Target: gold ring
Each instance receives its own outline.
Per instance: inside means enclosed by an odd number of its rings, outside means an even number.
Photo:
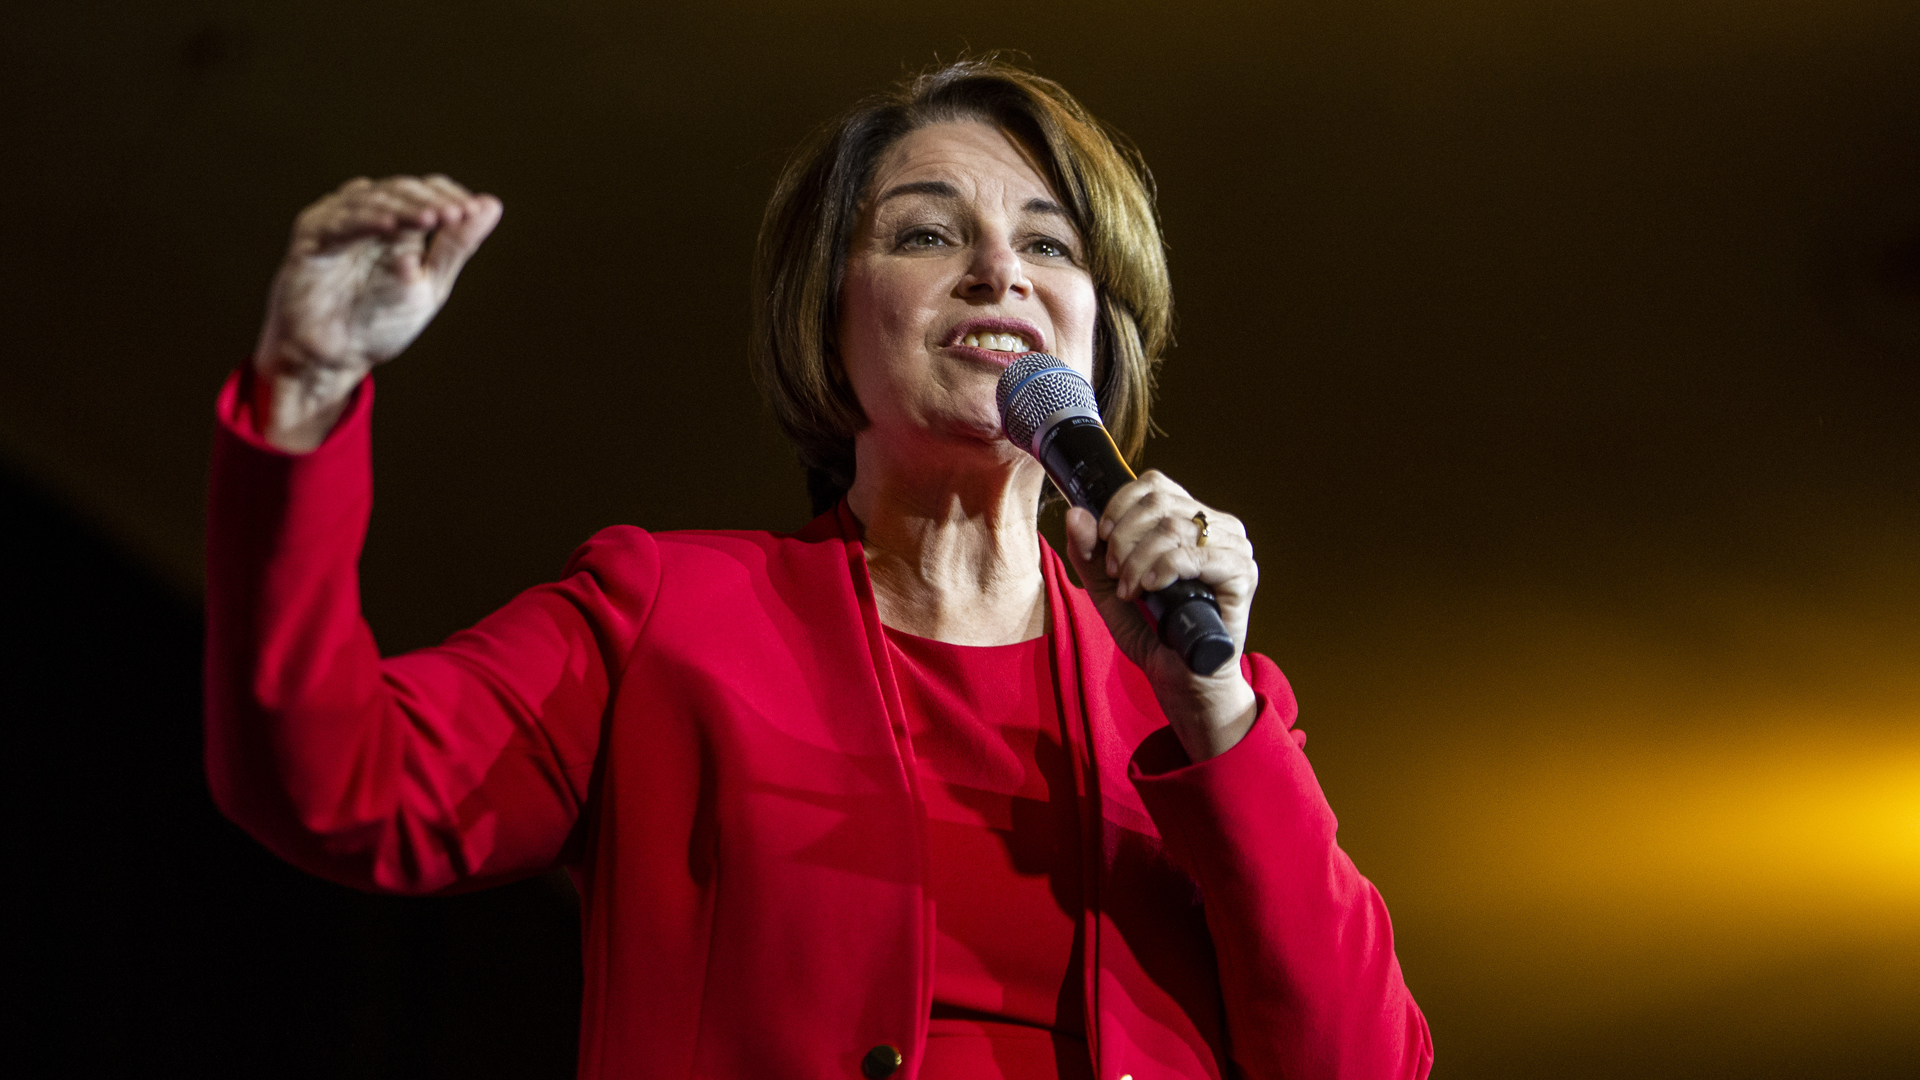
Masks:
[[[1209,522],[1205,511],[1199,511],[1194,514],[1191,520],[1198,528],[1196,547],[1207,547],[1210,531]]]

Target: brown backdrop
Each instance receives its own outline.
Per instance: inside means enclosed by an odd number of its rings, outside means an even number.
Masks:
[[[744,366],[746,264],[760,206],[786,148],[855,95],[965,46],[1017,48],[1140,143],[1159,180],[1181,319],[1149,460],[1249,522],[1266,571],[1253,642],[1290,672],[1345,845],[1391,903],[1408,980],[1433,1022],[1442,1076],[1907,1076],[1920,1044],[1920,18],[1911,0],[1192,4],[851,4],[336,3],[43,4],[5,17],[1,458],[180,598],[196,595],[210,396],[249,347],[292,212],[348,175],[438,170],[503,197],[508,213],[433,328],[380,378],[378,507],[365,562],[369,618],[390,650],[430,643],[559,568],[571,547],[600,525],[791,528],[806,517],[800,473],[750,389]],[[299,915],[265,911],[258,941],[298,932]],[[334,1071],[378,1075],[378,1045]]]

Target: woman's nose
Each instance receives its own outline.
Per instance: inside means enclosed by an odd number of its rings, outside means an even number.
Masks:
[[[1023,297],[1031,291],[1031,284],[1025,274],[1025,265],[1008,242],[1002,241],[986,241],[975,245],[971,262],[958,290],[964,298],[979,302],[998,302],[1010,293]]]

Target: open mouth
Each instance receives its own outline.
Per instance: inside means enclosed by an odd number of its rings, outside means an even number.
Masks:
[[[964,335],[958,343],[965,346],[984,349],[991,351],[1021,354],[1033,351],[1033,345],[1023,334],[999,332],[975,332]]]
[[[958,349],[971,353],[975,359],[1004,364],[1016,357],[1034,351],[1046,351],[1047,345],[1043,334],[1034,324],[1022,319],[1002,317],[976,317],[961,321],[949,331],[945,341],[946,347]]]

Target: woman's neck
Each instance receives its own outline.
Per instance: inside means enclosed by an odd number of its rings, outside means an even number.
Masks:
[[[1007,644],[1038,637],[1045,632],[1046,609],[1037,530],[1037,504],[1042,477],[1036,463],[974,471],[958,469],[929,476],[925,470],[908,473],[862,454],[848,504],[862,524],[865,556],[883,625],[922,637],[968,646]]]

